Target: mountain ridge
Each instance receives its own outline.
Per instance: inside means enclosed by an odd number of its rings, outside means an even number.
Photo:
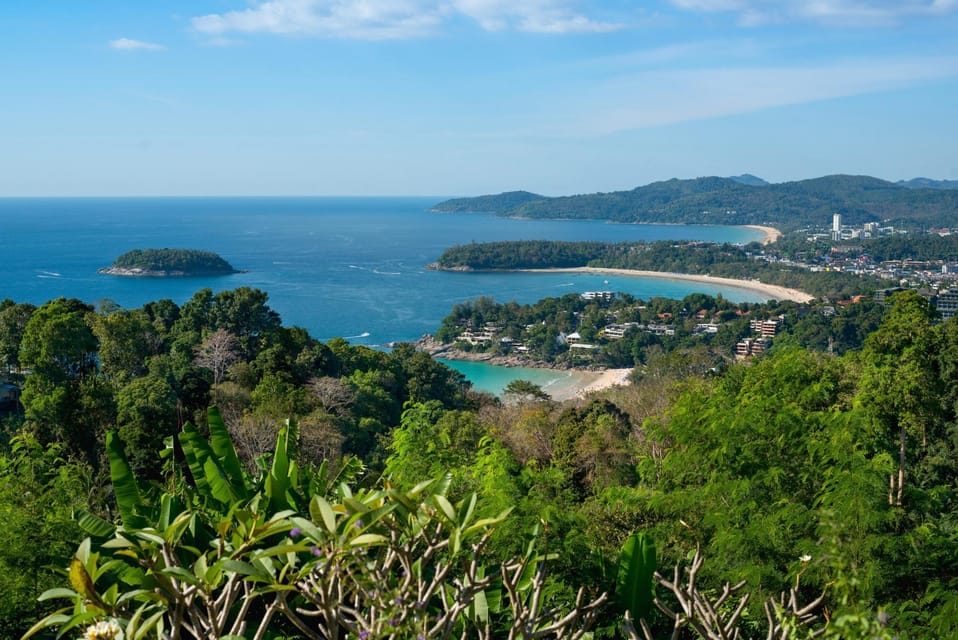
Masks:
[[[713,176],[657,181],[630,190],[551,197],[520,191],[443,201],[432,208],[440,212],[485,212],[507,217],[609,220],[613,222],[648,223],[720,224],[724,225],[767,224],[788,230],[809,226],[830,227],[832,214],[840,213],[848,224],[876,222],[901,226],[958,226],[958,189],[904,185],[869,176],[838,174],[782,183],[769,183],[749,174],[726,178]]]

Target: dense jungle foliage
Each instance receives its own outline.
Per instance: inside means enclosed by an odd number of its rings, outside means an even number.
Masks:
[[[937,322],[928,302],[909,291],[895,294],[878,327],[840,357],[789,346],[719,374],[696,375],[687,349],[663,350],[631,385],[563,404],[532,394],[509,404],[471,391],[459,375],[405,344],[387,354],[337,340],[321,344],[296,327],[284,327],[259,290],[201,291],[181,306],[165,299],[130,310],[60,298],[40,306],[0,302],[0,366],[23,385],[22,403],[5,418],[0,455],[0,636],[17,638],[67,598],[68,607],[33,631],[114,638],[114,627],[139,636],[281,638],[529,637],[572,615],[557,637],[575,637],[594,621],[594,637],[640,637],[623,624],[622,557],[657,562],[656,606],[641,613],[651,637],[670,637],[683,602],[720,599],[723,584],[745,582],[748,600],[725,600],[716,612],[748,638],[800,623],[801,616],[767,601],[791,590],[798,603],[816,603],[809,629],[833,638],[948,638],[958,627],[958,321]],[[676,562],[694,589],[669,588]],[[690,623],[682,637],[714,637]]]
[[[618,243],[552,241],[536,240],[475,243],[454,246],[443,252],[436,264],[443,269],[491,270],[589,267],[614,268],[707,275],[741,279],[755,279],[765,283],[794,288],[816,296],[847,296],[884,286],[880,280],[837,271],[811,271],[798,267],[755,259],[762,249],[757,242],[744,246],[710,243],[676,243],[672,241],[645,243],[628,242]]]
[[[530,218],[594,219],[629,222],[741,225],[746,224],[771,224],[786,231],[810,226],[829,227],[834,213],[840,213],[847,224],[888,221],[898,225],[919,227],[925,225],[958,226],[958,189],[913,188],[867,176],[831,175],[813,179],[764,185],[745,184],[733,178],[706,177],[684,180],[674,179],[653,183],[626,191],[554,197],[537,197],[526,192],[514,192],[476,198],[461,198],[436,204],[434,210],[453,212],[489,212],[505,216]]]
[[[141,269],[147,271],[182,273],[189,275],[228,274],[237,272],[225,259],[213,252],[189,249],[136,249],[125,253],[115,259],[112,267],[122,269]]]
[[[921,235],[917,236],[908,234],[869,239],[862,243],[862,251],[876,261],[897,260],[912,260],[925,261],[942,260],[952,262],[958,261],[958,235],[939,236],[935,235]]]

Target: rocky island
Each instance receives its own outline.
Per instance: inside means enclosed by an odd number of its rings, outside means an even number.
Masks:
[[[224,259],[214,252],[190,249],[165,249],[136,249],[123,254],[117,258],[111,266],[97,270],[99,274],[135,277],[180,277],[226,275],[242,272],[235,269]]]

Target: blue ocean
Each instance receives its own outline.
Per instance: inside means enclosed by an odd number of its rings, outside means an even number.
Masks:
[[[219,291],[248,285],[265,291],[286,325],[300,325],[321,340],[342,336],[354,344],[379,345],[417,338],[436,329],[455,303],[482,296],[528,303],[546,297],[590,290],[618,290],[640,297],[682,297],[697,290],[739,301],[756,301],[762,298],[752,291],[689,282],[604,275],[504,273],[480,274],[430,271],[424,268],[449,246],[460,243],[529,239],[627,241],[671,239],[746,242],[761,238],[759,232],[739,227],[610,224],[598,221],[512,220],[485,214],[446,214],[429,211],[443,197],[369,198],[110,198],[0,199],[0,297],[38,304],[57,297],[75,297],[94,304],[107,299],[129,308],[167,297],[180,304],[204,286]],[[116,256],[134,248],[166,248],[215,250],[243,273],[213,278],[127,278],[98,275],[97,269],[109,265]],[[503,383],[497,380],[479,385],[493,391]]]

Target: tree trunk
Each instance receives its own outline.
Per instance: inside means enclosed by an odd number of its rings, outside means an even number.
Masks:
[[[896,506],[902,506],[903,498],[903,491],[906,456],[906,430],[903,425],[900,429],[899,463]]]

